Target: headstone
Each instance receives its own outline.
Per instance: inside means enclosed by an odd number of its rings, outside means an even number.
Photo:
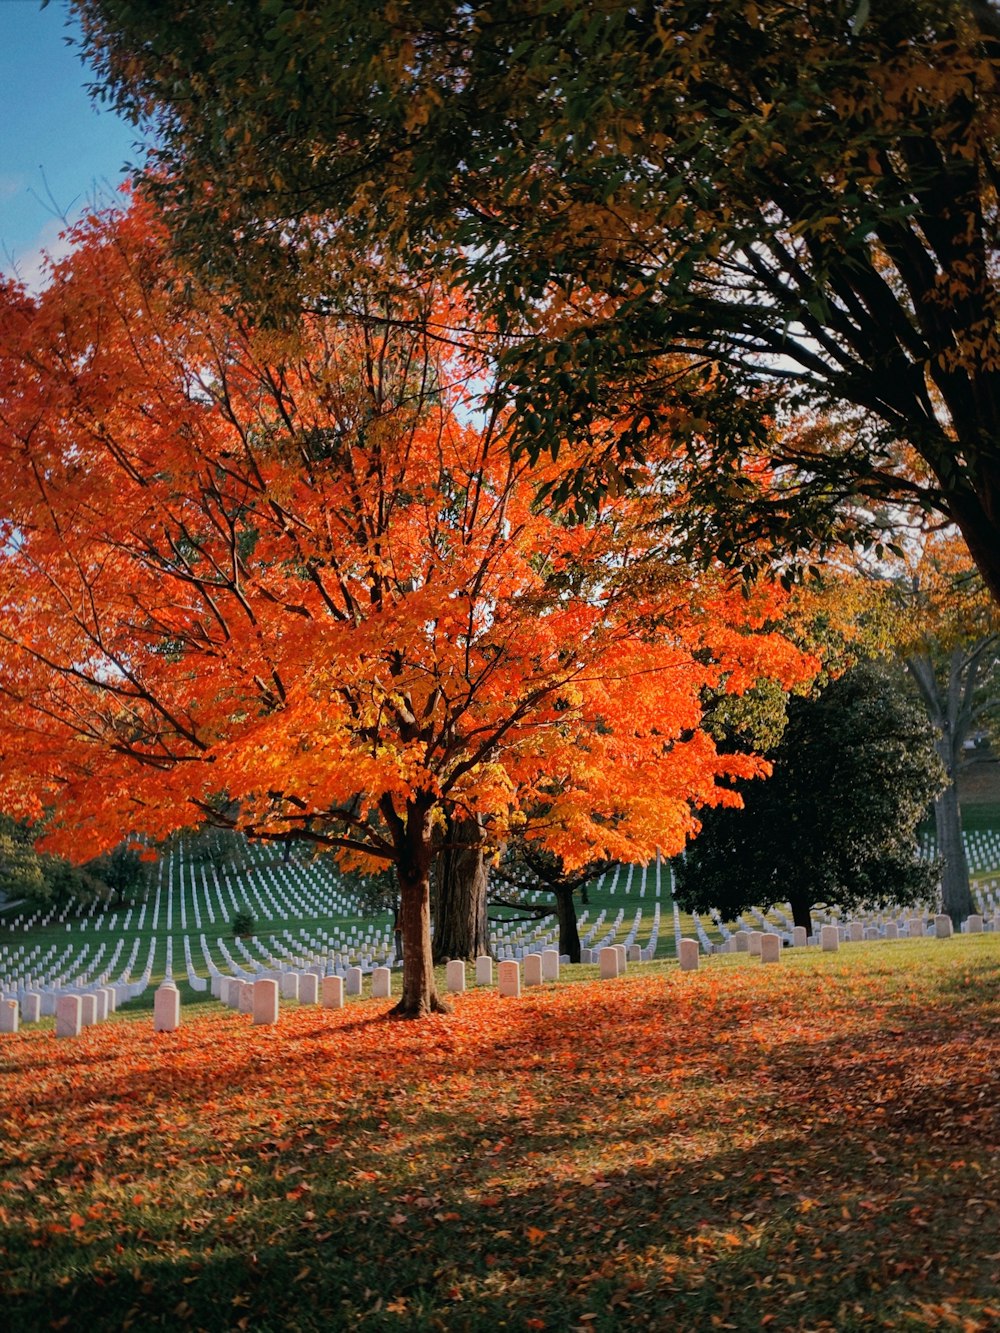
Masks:
[[[839,950],[840,934],[838,927],[832,924],[822,925],[820,933],[821,947],[823,951],[835,951]]]
[[[455,993],[464,992],[466,984],[465,962],[461,959],[450,959],[446,967],[446,985],[449,992]]]
[[[107,1013],[110,1014],[116,1012],[118,1003],[116,990],[113,985],[103,987],[107,997]]]
[[[551,948],[542,951],[542,976],[544,981],[556,981],[559,977],[560,956],[557,949]]]
[[[301,1004],[315,1005],[319,1003],[319,996],[320,976],[313,972],[307,972],[299,975],[298,999]]]
[[[225,979],[221,973],[216,973],[211,976],[210,990],[213,997],[217,999],[221,999],[222,991],[222,984]]]
[[[864,927],[862,922],[853,921],[848,924],[848,938],[850,942],[861,942],[864,937]]]
[[[77,995],[60,995],[57,1000],[55,1033],[56,1037],[76,1037],[80,1035],[82,1026],[81,1013],[81,997]]]
[[[591,964],[594,962],[593,953],[594,951],[588,947],[581,947],[580,954],[580,960],[581,964]]]
[[[180,1026],[180,996],[178,988],[171,982],[164,982],[157,989],[154,995],[154,1031],[161,1031],[172,1032]]]
[[[483,985],[492,986],[493,982],[493,961],[491,957],[487,955],[482,955],[476,958],[475,969],[475,979],[476,985]]]
[[[628,962],[639,962],[643,961],[642,956],[642,947],[634,944],[628,947],[627,956]]]
[[[968,917],[966,923],[966,931],[971,934],[983,932],[984,921],[982,915],[974,914]]]
[[[390,967],[375,967],[372,973],[372,981],[371,992],[373,998],[390,998],[392,993],[391,986],[392,973]]]
[[[498,989],[501,996],[517,998],[520,994],[520,964],[515,960],[506,960],[498,963]]]
[[[688,971],[697,970],[699,963],[699,945],[697,940],[688,938],[681,938],[679,945],[679,964],[682,971]]]
[[[542,981],[542,958],[540,953],[529,953],[524,958],[524,986],[531,986],[540,985]]]
[[[925,936],[925,923],[923,917],[913,917],[908,919],[908,930],[910,938],[921,937]]]
[[[105,988],[99,988],[94,994],[96,1005],[96,1022],[104,1022],[108,1016],[108,997]]]
[[[885,925],[885,933],[884,938],[887,940],[898,940],[899,936],[898,924],[894,921],[888,921]]]
[[[749,937],[750,933],[744,930],[738,930],[730,937],[734,942],[734,952],[748,952],[749,946]]]
[[[86,993],[80,997],[81,1001],[81,1026],[86,1027],[95,1024],[97,1020],[97,1001],[96,996],[92,993]]]
[[[323,978],[321,985],[322,1006],[327,1009],[338,1009],[344,1006],[344,981],[342,977],[330,975]]]
[[[953,925],[950,915],[946,914],[937,914],[934,919],[936,937],[940,939],[943,938],[950,938],[953,934]]]
[[[239,985],[237,1009],[240,1014],[252,1015],[253,1009],[253,982],[240,980]]]
[[[363,976],[362,969],[357,966],[352,966],[347,969],[345,984],[345,991],[347,995],[362,995]]]
[[[282,975],[280,986],[281,994],[282,998],[290,1000],[299,1000],[300,980],[299,974],[295,972],[287,972]]]
[[[618,954],[619,975],[625,975],[627,967],[627,950],[623,944],[617,944],[613,946]]]
[[[761,941],[764,935],[759,931],[751,931],[748,936],[747,951],[750,956],[761,957]]]
[[[0,1003],[0,1033],[9,1034],[17,1033],[19,1025],[19,1008],[17,999],[2,999]]]
[[[793,947],[800,948],[808,946],[808,933],[805,927],[795,926],[792,931],[793,939]]]
[[[23,1022],[37,1022],[41,1015],[41,993],[30,991],[24,995],[21,1006]]]
[[[864,940],[870,942],[879,940],[881,938],[880,933],[878,928],[874,926],[865,927],[863,936]]]
[[[279,1012],[279,986],[275,980],[267,978],[256,979],[253,985],[253,1011],[252,1020],[254,1025],[272,1025],[277,1023]]]
[[[782,947],[781,937],[775,933],[768,932],[761,935],[760,948],[760,957],[763,964],[780,962]]]
[[[607,946],[600,949],[599,956],[600,975],[601,979],[613,979],[619,975],[619,957],[618,950],[613,946]]]

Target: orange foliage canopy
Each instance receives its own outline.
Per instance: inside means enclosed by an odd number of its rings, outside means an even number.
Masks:
[[[26,814],[54,808],[49,844],[82,858],[135,830],[158,838],[202,812],[237,809],[240,826],[265,836],[299,835],[398,867],[404,902],[424,902],[436,827],[445,808],[481,815],[495,838],[541,809],[530,831],[572,866],[595,855],[632,859],[678,850],[696,825],[691,806],[733,799],[718,779],[762,773],[758,759],[720,754],[699,724],[705,689],[743,690],[765,676],[790,687],[814,665],[778,633],[767,631],[784,595],[767,587],[746,598],[717,574],[695,575],[657,548],[648,520],[663,503],[651,464],[644,494],[609,502],[598,521],[580,525],[533,500],[546,471],[511,457],[502,422],[471,413],[463,387],[479,368],[425,333],[429,297],[417,293],[393,321],[372,317],[372,293],[358,294],[367,316],[308,316],[292,334],[254,330],[203,293],[184,289],[148,216],[138,207],[81,226],[72,253],[37,300],[8,285],[0,312],[0,492],[4,497],[0,554],[0,801]],[[408,927],[424,935],[425,905]]]

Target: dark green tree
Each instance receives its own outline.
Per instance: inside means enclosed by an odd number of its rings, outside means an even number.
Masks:
[[[495,883],[490,894],[490,905],[512,909],[525,916],[541,917],[549,914],[551,907],[529,900],[529,893],[538,892],[549,894],[554,901],[559,929],[559,954],[569,957],[571,963],[580,963],[581,945],[578,930],[575,896],[581,894],[592,880],[611,869],[613,863],[605,861],[590,862],[569,873],[566,869],[561,858],[526,839],[520,837],[508,844],[494,873]]]
[[[943,513],[959,527],[994,598],[1000,599],[1000,295],[998,284],[997,142],[1000,135],[1000,11],[988,0],[667,0],[662,3],[506,0],[480,7],[455,0],[259,0],[74,0],[100,92],[157,132],[150,173],[183,254],[216,279],[236,282],[266,307],[332,298],[310,285],[310,251],[339,244],[345,270],[373,253],[440,268],[502,336],[495,391],[514,406],[521,443],[533,453],[586,437],[590,464],[564,479],[567,491],[613,489],[675,407],[711,379],[716,407],[678,440],[677,467],[690,502],[683,515],[692,535],[747,566],[862,527],[855,499],[915,503]],[[836,414],[839,430],[770,436],[765,421],[777,395],[788,409]],[[758,486],[745,465],[750,457],[776,465]],[[913,471],[902,440],[922,459]]]
[[[898,683],[876,666],[862,664],[835,681],[813,698],[789,698],[787,727],[772,755],[773,776],[740,786],[744,807],[705,810],[702,830],[677,869],[676,899],[684,909],[700,912],[718,909],[728,920],[751,906],[766,910],[777,902],[790,902],[795,923],[811,931],[811,908],[817,904],[835,905],[846,911],[910,903],[934,893],[938,868],[919,861],[915,830],[944,781],[928,721]]]

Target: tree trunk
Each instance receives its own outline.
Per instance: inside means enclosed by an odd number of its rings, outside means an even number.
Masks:
[[[455,958],[473,963],[478,956],[490,954],[487,915],[488,871],[482,851],[483,833],[481,823],[475,819],[449,819],[447,840],[440,854],[434,919],[433,956],[435,962],[443,963]]]
[[[559,955],[568,956],[571,963],[579,964],[581,947],[578,931],[573,889],[552,888],[555,896],[559,929]]]
[[[793,922],[795,926],[805,928],[808,936],[813,933],[811,917],[811,900],[796,895],[790,897],[789,901],[792,909]]]
[[[450,1013],[450,1007],[437,996],[435,984],[430,929],[430,868],[433,855],[430,824],[430,811],[409,802],[406,821],[396,820],[397,857],[397,873],[400,891],[400,920],[403,948],[403,983],[401,999],[391,1012],[396,1016],[408,1018],[422,1017],[434,1012]]]
[[[938,853],[941,863],[942,911],[950,916],[956,930],[974,910],[969,880],[969,869],[962,836],[961,814],[957,785],[949,770],[949,784],[937,799],[934,806]]]

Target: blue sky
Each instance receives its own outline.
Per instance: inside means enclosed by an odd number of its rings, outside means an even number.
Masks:
[[[55,0],[43,11],[39,0],[0,0],[0,267],[6,274],[15,271],[32,287],[39,283],[42,248],[57,256],[64,251],[57,238],[65,223],[56,213],[75,218],[96,199],[107,201],[124,175],[124,163],[137,158],[134,128],[109,111],[96,109],[84,87],[91,77],[76,50],[67,46],[69,11],[65,0]]]

